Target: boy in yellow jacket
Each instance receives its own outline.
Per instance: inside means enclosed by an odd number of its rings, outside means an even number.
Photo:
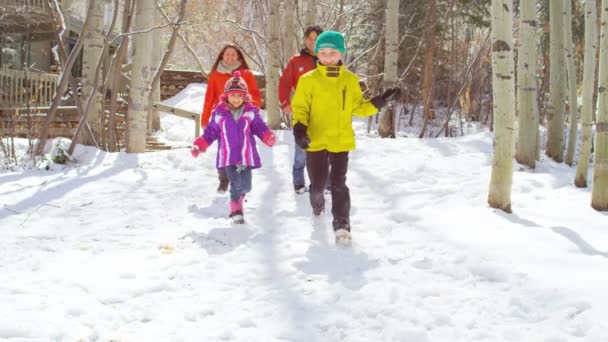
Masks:
[[[348,166],[348,156],[350,151],[355,149],[354,131],[352,127],[352,116],[365,117],[373,115],[392,98],[400,94],[399,88],[388,89],[382,94],[374,97],[370,100],[364,99],[359,83],[358,76],[346,69],[341,60],[346,51],[342,34],[335,31],[324,31],[317,39],[314,49],[319,61],[316,68],[300,77],[291,105],[293,112],[293,132],[296,143],[307,152],[306,162],[310,183],[310,201],[315,217],[324,213],[324,190],[328,177],[331,185],[333,226],[337,244],[350,244],[351,240],[349,214],[350,216],[350,197],[349,190],[345,183]]]

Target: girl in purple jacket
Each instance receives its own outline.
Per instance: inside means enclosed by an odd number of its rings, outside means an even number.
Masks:
[[[225,83],[224,92],[220,99],[220,103],[213,110],[211,119],[202,136],[196,139],[191,150],[193,157],[197,157],[201,152],[205,152],[211,143],[218,139],[218,148],[216,160],[216,168],[226,168],[230,186],[230,218],[236,223],[244,223],[243,208],[244,197],[252,188],[252,169],[261,167],[260,157],[257,151],[254,135],[261,139],[264,143],[270,147],[274,145],[276,139],[273,133],[264,122],[259,113],[259,109],[250,102],[251,97],[248,93],[247,83],[240,76],[240,71],[235,71],[232,77]]]

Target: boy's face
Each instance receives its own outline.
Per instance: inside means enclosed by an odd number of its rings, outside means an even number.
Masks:
[[[308,37],[305,37],[304,42],[307,49],[310,53],[314,55],[314,49],[316,41],[318,35],[317,32],[313,31],[311,31]]]
[[[243,104],[244,100],[244,95],[239,93],[230,93],[228,96],[228,101],[232,107],[237,108],[241,106]]]
[[[317,56],[320,62],[324,65],[329,66],[333,66],[338,65],[342,57],[342,53],[339,51],[335,49],[329,48],[320,48]]]

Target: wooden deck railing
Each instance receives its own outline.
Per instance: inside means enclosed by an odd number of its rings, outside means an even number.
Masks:
[[[15,7],[23,8],[36,9],[46,10],[46,1],[48,0],[0,0],[0,5]]]
[[[16,70],[3,66],[0,70],[0,107],[29,107],[49,106],[52,100],[55,95],[59,76],[51,74],[22,70]]]

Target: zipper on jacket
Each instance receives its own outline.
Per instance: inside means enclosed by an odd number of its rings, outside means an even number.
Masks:
[[[345,86],[342,91],[342,111],[346,110],[345,109],[345,102],[346,90],[346,86]]]

